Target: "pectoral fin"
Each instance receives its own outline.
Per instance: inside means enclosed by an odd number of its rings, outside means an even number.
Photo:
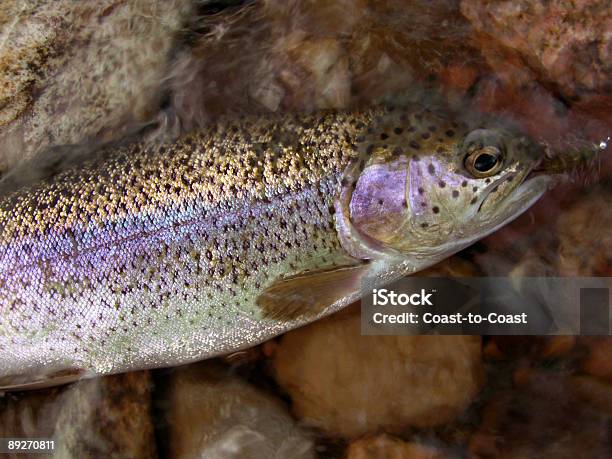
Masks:
[[[0,378],[0,391],[17,391],[41,389],[64,384],[76,381],[85,377],[87,372],[83,369],[71,368],[47,374],[33,375],[14,375]]]
[[[263,317],[278,320],[289,320],[304,316],[306,317],[315,316],[340,299],[355,293],[361,289],[361,281],[370,268],[368,263],[361,264],[324,270],[309,272],[292,277],[278,280],[266,289],[257,299],[257,304],[261,309]]]

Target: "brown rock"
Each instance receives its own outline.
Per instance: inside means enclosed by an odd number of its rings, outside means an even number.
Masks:
[[[472,436],[469,446],[470,458],[507,458],[542,457],[569,458],[608,458],[612,447],[609,434],[610,413],[609,409],[611,397],[610,386],[604,387],[599,382],[581,377],[570,377],[559,373],[538,371],[522,368],[520,377],[515,377],[517,388],[494,393],[482,414],[483,421],[478,431]]]
[[[476,0],[461,0],[461,11],[475,29],[469,40],[479,49],[493,71],[490,78],[481,78],[475,101],[483,110],[511,112],[520,119],[525,129],[538,139],[544,139],[560,149],[574,137],[598,140],[608,135],[612,118],[611,105],[612,74],[611,43],[612,11],[607,0],[582,0],[577,2],[568,0],[504,0],[498,1]]]
[[[612,199],[612,193],[608,188],[598,187],[575,202],[561,214],[556,225],[559,241],[558,271],[563,276],[612,276],[612,233],[610,229],[612,225],[612,210],[610,206]]]
[[[12,437],[19,438],[51,438],[54,432],[60,404],[55,403],[63,390],[61,387],[52,389],[20,393],[6,393],[0,397],[0,438],[8,438]]]
[[[356,441],[350,444],[347,451],[346,459],[442,459],[445,457],[440,451],[435,448],[415,443],[406,442],[402,440],[384,434],[373,437],[367,437]]]
[[[317,40],[302,41],[296,46],[288,50],[288,54],[291,60],[295,61],[302,71],[306,72],[305,77],[314,87],[314,93],[313,108],[319,109],[334,108],[340,109],[347,107],[350,101],[350,83],[349,60],[344,49],[338,40],[326,38]],[[291,79],[285,75],[285,84],[290,84]],[[295,93],[301,90],[296,87],[291,87]]]
[[[606,380],[612,383],[612,337],[593,337],[591,338],[583,338],[583,342],[588,346],[587,356],[582,360],[582,370],[589,374]]]
[[[554,359],[567,356],[574,347],[577,339],[573,336],[507,336],[495,336],[491,337],[484,349],[485,355],[493,360],[512,359]]]
[[[284,335],[275,355],[274,366],[277,381],[292,397],[294,414],[308,424],[321,428],[332,435],[353,437],[380,430],[399,432],[409,426],[423,427],[438,425],[448,422],[465,410],[481,388],[482,374],[480,337],[442,336],[360,336],[360,310],[352,309]]]
[[[229,458],[254,459],[278,457],[290,457],[298,459],[314,458],[313,444],[305,432],[295,424],[280,401],[266,394],[209,362],[177,368],[170,379],[168,401],[169,447],[169,457],[180,459],[193,458]]]
[[[607,0],[583,0],[579,1],[559,0],[548,1],[544,0],[505,0],[493,2],[481,0],[462,0],[461,11],[470,21],[481,37],[484,52],[491,65],[502,74],[508,72],[523,72],[525,80],[530,79],[530,72],[535,73],[542,80],[554,83],[569,98],[609,93],[611,88],[612,60],[612,38],[609,33],[612,23],[612,11]]]
[[[150,376],[148,372],[134,372],[125,374],[81,381],[71,385],[48,390],[8,394],[0,402],[0,437],[41,438],[53,438],[56,442],[56,449],[53,458],[109,458],[144,459],[156,457],[156,449],[150,407]]]
[[[80,382],[70,387],[62,397],[62,404],[57,421],[57,427],[54,435],[58,440],[59,446],[58,457],[92,458],[105,457],[128,458],[156,458],[156,449],[150,408],[151,404],[151,383],[149,371],[124,374]]]
[[[612,419],[612,383],[604,381],[600,379],[587,376],[575,376],[570,379],[574,393],[580,398],[602,413],[606,413],[609,419]]]
[[[191,127],[205,124],[213,117],[230,112],[275,111],[307,111],[326,108],[343,108],[371,102],[396,91],[418,92],[425,82],[439,80],[445,85],[465,91],[475,81],[484,62],[477,50],[468,43],[469,23],[460,13],[456,2],[407,2],[399,0],[283,1],[274,0],[265,2],[256,2],[246,9],[215,17],[215,22],[204,27],[209,33],[199,36],[193,48],[179,59],[171,78],[173,106],[183,125]]]
[[[189,9],[185,0],[156,3],[143,0],[128,2],[113,0],[89,2],[27,0],[3,2],[0,8],[0,134],[0,154],[10,166],[52,145],[73,144],[94,139],[103,140],[117,136],[126,126],[149,121],[155,113],[162,82],[167,73],[169,50],[174,44],[183,16]]]

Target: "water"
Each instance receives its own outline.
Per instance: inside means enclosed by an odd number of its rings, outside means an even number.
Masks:
[[[573,276],[611,276],[611,195],[609,137],[611,130],[610,73],[605,73],[604,1],[548,15],[545,1],[530,9],[523,3],[498,2],[489,8],[478,1],[339,0],[335,1],[170,1],[161,6],[143,0],[127,5],[107,1],[78,5],[68,0],[36,8],[11,2],[0,8],[0,69],[4,91],[0,95],[0,161],[6,175],[34,181],[109,142],[121,142],[127,137],[163,143],[229,114],[347,109],[384,100],[413,99],[433,92],[458,110],[477,110],[504,117],[521,126],[555,155],[565,155],[574,145],[588,142],[602,149],[597,167],[587,171],[588,179],[564,183],[514,223],[436,268],[433,273],[448,275]],[[364,341],[350,325],[352,310],[336,321],[225,358],[183,369],[166,369],[82,382],[69,387],[6,396],[0,400],[0,437],[54,437],[59,444],[56,457],[278,457],[344,457],[350,443],[349,458],[378,457],[390,450],[457,457],[468,451],[476,457],[509,457],[518,450],[547,457],[608,457],[612,451],[605,427],[610,421],[610,338],[485,338],[477,344],[436,338],[421,351],[416,341]],[[334,375],[336,385],[316,386],[317,374]],[[366,432],[394,435],[360,443],[354,441]],[[366,359],[378,351],[385,366]],[[584,35],[578,16],[591,32]],[[399,396],[414,393],[414,400]]]

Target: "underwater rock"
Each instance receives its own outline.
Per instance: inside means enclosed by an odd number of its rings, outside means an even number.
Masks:
[[[481,458],[553,457],[558,458],[608,458],[612,447],[609,428],[611,416],[612,385],[604,385],[593,378],[570,376],[561,373],[531,370],[523,370],[520,378],[515,378],[515,387],[492,394],[482,413],[482,423],[478,431],[471,438],[469,447],[470,457]]]
[[[297,426],[286,411],[280,400],[275,399],[211,363],[205,362],[175,369],[171,377],[168,400],[169,412],[167,418],[169,427],[169,457],[180,459],[194,458],[220,459],[225,458],[256,459],[289,457],[299,459],[314,458],[313,442],[302,429]]]
[[[392,437],[385,434],[372,437],[368,437],[355,441],[349,445],[346,455],[346,459],[442,459],[446,456],[435,448],[410,442],[406,442],[400,439]]]
[[[476,105],[486,111],[512,113],[530,134],[551,144],[558,151],[575,138],[589,138],[597,141],[610,135],[609,127],[612,123],[612,78],[612,36],[609,32],[612,26],[612,11],[608,0],[529,0],[509,1],[461,0],[461,12],[471,23],[473,30],[470,40],[480,51],[492,70],[488,75],[481,75],[474,99]]]
[[[150,372],[143,371],[80,381],[73,384],[48,390],[8,394],[0,402],[0,437],[49,438],[56,440],[56,448],[53,458],[98,458],[145,459],[157,457],[150,407]]]
[[[386,0],[295,1],[271,0],[264,2],[254,2],[242,8],[229,9],[211,19],[202,19],[198,27],[204,31],[195,36],[192,48],[180,51],[170,78],[171,95],[170,110],[180,121],[181,125],[189,128],[206,124],[210,119],[222,114],[264,111],[287,111],[298,112],[329,108],[344,108],[373,102],[396,91],[421,92],[423,85],[437,81],[465,92],[477,78],[478,71],[485,63],[468,39],[470,33],[469,22],[460,14],[458,2],[442,2]]]
[[[573,350],[576,343],[576,337],[572,336],[521,336],[502,335],[490,337],[483,349],[484,356],[489,360],[495,361],[502,360],[521,359],[548,360],[564,358]]]
[[[481,387],[483,372],[481,357],[481,338],[460,336],[361,336],[359,307],[352,307],[326,319],[288,333],[283,336],[274,357],[273,365],[277,382],[291,396],[293,412],[298,418],[335,436],[354,437],[382,430],[392,433],[400,432],[408,426],[423,427],[439,425],[450,421],[463,412],[475,397]]]
[[[166,2],[104,0],[97,2],[75,2],[68,0],[49,2],[38,0],[11,0],[0,5],[0,124],[0,154],[8,167],[52,145],[72,144],[85,141],[113,139],[127,128],[150,121],[163,94],[160,88],[167,73],[170,49],[175,45],[176,34],[191,3],[187,0],[174,0]]]
[[[0,396],[0,438],[53,438],[59,407],[57,400],[64,388],[56,387],[51,389],[19,393],[6,393]],[[24,455],[3,455],[3,459],[20,459]]]
[[[313,85],[313,95],[308,94],[302,95],[305,101],[307,96],[312,96],[312,108],[322,109],[331,108],[346,108],[350,101],[350,86],[349,59],[339,40],[327,39],[304,41],[286,52],[298,68],[297,72],[303,74]],[[294,85],[299,79],[285,71],[280,78],[291,90],[295,94],[301,91],[300,87]]]
[[[612,336],[605,337],[582,337],[581,342],[587,349],[586,355],[581,362],[581,367],[583,371],[593,376],[601,378],[606,380],[612,384]]]
[[[61,404],[57,420],[57,427],[54,435],[58,440],[59,447],[57,457],[92,458],[104,457],[113,458],[156,458],[156,451],[151,412],[151,381],[149,372],[141,371],[83,381],[70,386],[58,402]]]
[[[557,221],[556,230],[559,240],[558,271],[561,276],[612,276],[612,233],[610,229],[612,225],[612,210],[610,206],[612,199],[612,191],[604,186],[595,188],[578,199],[562,212]]]
[[[609,30],[612,23],[612,11],[607,0],[583,0],[576,2],[565,0],[510,1],[460,0],[461,14],[470,22],[469,42],[487,63],[479,67],[476,77],[468,91],[472,105],[478,110],[494,114],[502,113],[518,122],[528,134],[546,144],[554,154],[564,155],[577,139],[588,139],[597,143],[609,136],[612,117],[611,45]],[[608,168],[612,167],[612,161],[608,161]]]
[[[477,40],[488,62],[499,75],[505,75],[514,80],[516,85],[529,83],[534,73],[539,80],[556,86],[567,99],[578,100],[603,97],[610,103],[612,63],[612,36],[609,32],[612,26],[612,11],[608,0],[582,0],[578,1],[560,0],[507,0],[494,2],[482,0],[461,0],[461,11],[470,21],[477,33]]]

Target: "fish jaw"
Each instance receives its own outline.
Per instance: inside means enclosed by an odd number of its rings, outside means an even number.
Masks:
[[[484,211],[481,221],[487,235],[490,234],[509,223],[525,212],[541,198],[555,181],[554,177],[543,175],[539,175],[527,179],[515,189],[511,196],[505,200],[500,208],[496,212],[500,219],[498,223],[492,223]]]
[[[468,247],[479,240],[490,235],[510,223],[524,213],[536,203],[547,191],[554,181],[553,177],[541,175],[528,179],[517,188],[512,196],[504,202],[503,206],[497,209],[494,220],[490,215],[484,215],[478,220],[479,231],[476,235],[471,228],[465,228],[457,233],[457,238],[449,243],[441,245],[436,248],[437,257],[440,261]]]

